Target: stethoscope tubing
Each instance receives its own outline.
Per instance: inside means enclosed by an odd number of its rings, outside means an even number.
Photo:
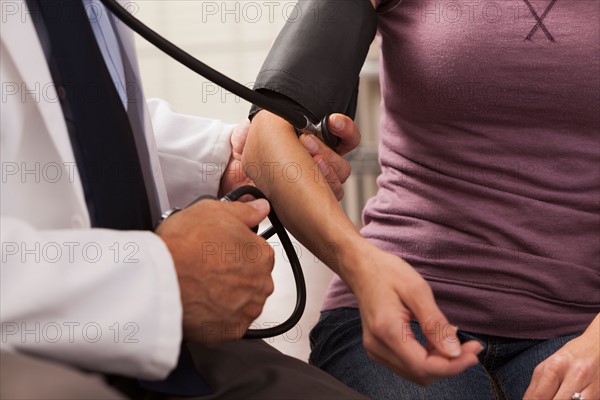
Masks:
[[[270,98],[243,85],[205,64],[160,35],[137,19],[114,0],[100,0],[115,16],[129,27],[172,58],[178,61],[193,71],[219,86],[257,106],[273,113],[286,120],[299,130],[304,130],[311,123],[306,116],[288,109],[281,103]]]
[[[188,68],[212,82],[249,102],[286,120],[299,132],[307,132],[315,135],[331,148],[335,149],[340,144],[340,139],[329,131],[327,123],[328,115],[315,125],[308,117],[294,110],[288,108],[282,103],[249,88],[223,74],[197,59],[154,31],[136,18],[114,0],[100,0],[115,16],[129,27],[162,51]]]
[[[294,247],[284,227],[280,221],[272,206],[268,218],[272,226],[261,233],[260,236],[267,240],[274,234],[277,234],[288,259],[294,277],[296,288],[296,301],[294,309],[286,321],[274,327],[263,329],[248,329],[244,337],[246,339],[258,339],[278,336],[292,329],[298,323],[302,316],[305,309],[307,295],[306,290],[306,286],[302,268]],[[268,200],[264,194],[256,187],[247,185],[240,187],[227,194],[221,201],[236,201],[246,195],[250,195],[256,198],[262,198]]]

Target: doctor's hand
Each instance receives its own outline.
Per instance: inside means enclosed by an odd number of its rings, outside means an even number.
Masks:
[[[258,225],[269,214],[269,203],[261,199],[246,203],[236,202],[226,203],[210,200],[203,200],[167,219],[155,231],[166,244],[173,258],[179,282],[183,312],[183,331],[185,339],[207,345],[216,345],[223,342],[240,339],[250,325],[260,314],[267,298],[275,290],[271,274],[274,264],[274,252],[266,241],[254,233],[250,228]]]
[[[232,153],[227,166],[222,176],[218,194],[220,198],[240,186],[252,184],[252,182],[244,173],[241,162],[243,150],[245,145],[250,126],[250,122],[247,118],[239,124],[233,129],[230,141],[231,141]]]
[[[319,139],[315,135],[309,134],[303,134],[300,138],[301,142],[313,158],[335,195],[338,201],[342,199],[344,195],[343,185],[350,175],[351,171],[350,163],[341,156],[351,151],[359,145],[361,138],[361,134],[351,118],[341,114],[332,114],[328,120],[328,126],[333,134],[339,137],[341,141],[335,151],[327,146]]]
[[[600,398],[600,313],[583,334],[567,343],[555,353],[538,365],[535,369],[529,386],[523,399],[569,399],[576,393],[580,393],[580,398],[589,400]]]
[[[377,249],[363,247],[363,260],[369,260],[356,270],[349,284],[357,297],[362,321],[363,337],[363,344],[369,358],[385,366],[396,373],[421,385],[427,385],[441,378],[453,376],[478,363],[477,355],[483,348],[476,340],[461,344],[456,336],[457,328],[451,325],[436,304],[430,286],[413,267],[400,258]],[[411,320],[417,320],[426,338],[425,348],[417,341],[410,327]],[[364,251],[371,252],[370,256],[364,256]]]

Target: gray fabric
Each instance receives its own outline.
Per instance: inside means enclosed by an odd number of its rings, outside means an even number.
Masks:
[[[366,399],[323,371],[297,359],[285,355],[261,340],[244,340],[225,344],[209,349],[197,344],[187,344],[193,359],[199,372],[212,388],[215,393],[213,396],[196,398],[206,400],[227,399],[268,400],[272,399],[301,400],[320,399],[327,400],[340,399],[338,400]]]

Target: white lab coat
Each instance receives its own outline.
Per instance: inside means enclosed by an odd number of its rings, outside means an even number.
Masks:
[[[27,353],[91,370],[149,379],[164,378],[175,365],[182,335],[180,294],[172,259],[164,243],[153,233],[91,229],[83,191],[65,123],[48,68],[25,2],[3,2],[2,9],[0,72],[2,85],[0,109],[2,173],[1,190],[1,237],[2,247],[0,316],[2,324],[1,351]],[[163,211],[172,206],[183,206],[200,194],[216,194],[222,170],[230,155],[230,126],[217,121],[175,114],[163,101],[148,101],[145,124],[155,178]],[[118,29],[125,48],[136,67],[133,36],[124,25],[119,23]]]

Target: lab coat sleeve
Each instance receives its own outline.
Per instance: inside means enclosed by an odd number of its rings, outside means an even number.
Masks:
[[[220,181],[231,155],[231,146],[230,141],[232,129],[235,125],[212,119],[198,117],[176,113],[168,103],[157,99],[151,99],[147,102],[150,113],[162,170],[169,200],[171,207],[184,207],[200,196],[208,194],[217,195]]]
[[[1,298],[2,351],[20,352],[67,363],[85,369],[147,379],[163,379],[176,364],[182,335],[182,310],[177,279],[171,257],[164,243],[151,232],[131,231],[123,232],[98,229],[60,230],[39,230],[19,219],[3,216],[1,233],[2,261],[0,272]]]

